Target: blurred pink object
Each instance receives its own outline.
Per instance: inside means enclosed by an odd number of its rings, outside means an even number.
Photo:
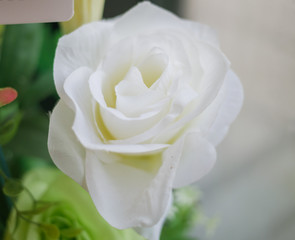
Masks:
[[[1,107],[12,102],[13,101],[17,98],[17,94],[18,95],[16,90],[12,88],[8,87],[4,88],[1,88],[0,91],[0,107]]]

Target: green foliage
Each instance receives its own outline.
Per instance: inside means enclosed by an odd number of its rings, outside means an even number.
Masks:
[[[61,235],[66,238],[74,238],[81,234],[82,230],[83,229],[77,228],[67,228],[69,229],[65,229],[61,230]]]
[[[42,24],[24,24],[22,25],[7,25],[5,29],[3,41],[2,46],[0,68],[0,72],[1,86],[11,86],[15,88],[20,94],[25,91],[28,87],[34,74],[36,71],[40,54],[43,38]]]
[[[31,111],[27,110],[20,125],[16,135],[5,147],[6,154],[10,157],[9,161],[13,157],[13,162],[10,169],[20,170],[22,173],[22,169],[18,169],[22,166],[28,165],[29,162],[25,162],[25,158],[37,158],[41,161],[48,160],[46,161],[51,162],[47,147],[47,139],[49,120],[48,115],[44,113],[41,113],[33,109]]]
[[[41,228],[44,232],[48,240],[58,240],[60,236],[60,232],[57,226],[52,224],[43,224],[42,223]]]
[[[200,193],[195,190],[196,189],[190,188],[179,189],[174,191],[174,202],[163,228],[161,235],[161,240],[198,240],[197,238],[189,236],[190,230],[195,227],[199,216],[200,210],[199,203]]]
[[[34,105],[35,104],[40,102],[49,96],[53,94],[57,94],[53,83],[53,79],[52,70],[48,71],[45,71],[36,77],[36,81],[32,83],[31,87],[24,93],[24,100],[25,107],[29,107]]]
[[[13,179],[7,179],[3,187],[3,190],[4,194],[10,197],[17,197],[23,190],[24,189],[22,184],[19,180]]]
[[[133,229],[119,230],[111,226],[100,216],[91,200],[89,194],[79,185],[56,169],[52,168],[39,168],[29,172],[22,182],[24,189],[16,198],[13,198],[13,209],[8,220],[8,225],[5,230],[4,240],[21,240],[25,239],[44,240],[83,240],[97,239],[106,240],[144,240]],[[10,178],[5,177],[5,182],[10,181]]]
[[[61,32],[57,29],[52,29],[53,24],[43,24],[43,32],[44,36],[43,38],[43,42],[40,53],[40,58],[38,64],[38,72],[45,72],[49,70],[52,74],[55,52],[58,40],[61,36]]]
[[[16,152],[12,144],[6,148],[18,156],[27,155],[28,150],[32,150],[32,147],[27,148],[28,145],[32,146],[32,144],[37,143],[34,147],[35,151],[32,152],[32,156],[49,159],[46,145],[48,128],[48,120],[43,120],[49,117],[44,114],[44,109],[41,108],[41,102],[50,97],[57,99],[53,78],[53,63],[56,45],[61,34],[58,29],[54,29],[52,24],[24,24],[20,25],[7,25],[3,34],[3,39],[0,54],[0,87],[12,86],[18,91],[18,99],[19,107],[16,103],[0,108],[0,145],[7,144],[17,134],[17,138],[14,142],[18,144]],[[42,123],[47,122],[40,128],[39,120]],[[45,112],[52,108],[45,106]],[[40,142],[44,142],[39,149]],[[36,130],[33,125],[38,125]],[[39,154],[33,154],[37,150]],[[22,124],[21,120],[26,120]],[[20,150],[18,146],[23,149]],[[32,130],[32,133],[28,130]]]
[[[13,138],[17,131],[22,117],[22,113],[20,111],[18,107],[18,103],[14,102],[0,108],[0,145],[2,145],[6,144]]]
[[[51,207],[57,204],[53,202],[47,202],[49,203],[44,202],[46,203],[42,203],[42,205],[38,207],[32,208],[34,209],[28,210],[20,211],[21,214],[28,216],[37,215],[42,213],[49,209]]]
[[[1,48],[2,42],[3,34],[5,27],[4,25],[0,25],[0,57],[1,55]]]
[[[5,164],[10,165],[12,177],[19,177],[24,173],[34,167],[47,165],[51,162],[47,148],[47,137],[49,121],[47,112],[50,110],[57,96],[54,85],[53,76],[53,63],[55,51],[58,39],[61,35],[59,29],[53,24],[23,24],[19,25],[14,25],[0,26],[0,88],[9,86],[15,88],[18,92],[18,98],[14,102],[1,107],[0,112],[0,144],[3,148],[6,158]],[[3,193],[14,198],[20,194],[22,189],[17,180],[13,180],[5,181],[5,185],[0,177],[3,192],[0,190],[0,201],[1,209],[0,214],[1,226],[5,227],[11,203],[7,203],[7,197],[2,194]],[[39,205],[32,211],[24,212],[19,214],[27,217],[34,216],[50,208],[49,205]],[[53,98],[53,102],[49,107],[43,103],[48,98]],[[19,221],[17,218],[16,223],[16,227]]]
[[[60,31],[52,29],[50,24],[24,24],[20,25],[7,25],[4,32],[2,47],[0,53],[0,87],[10,86],[13,87],[18,91],[21,104],[27,107],[32,107],[52,94],[56,94],[55,91],[52,73],[53,71],[53,63],[55,51],[58,39],[60,36]]]

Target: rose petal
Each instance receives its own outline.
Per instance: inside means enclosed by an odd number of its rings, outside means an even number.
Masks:
[[[133,118],[149,112],[162,112],[163,108],[167,110],[167,106],[161,106],[164,104],[160,104],[165,96],[165,94],[159,91],[153,90],[146,87],[144,83],[140,71],[135,67],[131,67],[125,78],[115,87],[116,97],[116,109],[125,115],[125,116]],[[153,108],[150,107],[152,104]]]
[[[59,41],[57,46],[55,58],[54,63],[54,79],[57,91],[60,97],[64,96],[64,92],[63,88],[64,82],[69,75],[78,68],[84,66],[90,67],[94,70],[96,69],[108,48],[111,42],[110,39],[110,30],[114,24],[110,21],[104,21],[102,22],[95,22],[85,25],[68,35],[63,36]]]
[[[114,227],[121,229],[132,227],[148,227],[152,226],[159,221],[165,213],[168,204],[171,196],[171,189],[177,163],[180,156],[181,143],[177,143],[173,148],[168,148],[162,155],[155,155],[156,161],[162,161],[162,165],[156,173],[143,171],[139,168],[125,164],[115,163],[106,164],[99,160],[99,152],[97,153],[88,151],[86,163],[86,179],[89,192],[100,214]],[[142,161],[141,156],[138,156],[138,159],[133,159],[133,161]]]
[[[112,141],[113,140],[122,140],[136,136],[150,129],[157,123],[160,121],[162,116],[166,109],[165,108],[159,109],[163,111],[151,112],[140,116],[136,118],[128,118],[126,117],[118,111],[114,109],[110,108],[105,108],[101,107],[100,112],[101,116],[105,125],[113,137]],[[168,105],[168,102],[163,102],[160,106],[164,105]]]
[[[215,145],[215,146],[219,144],[226,134],[230,124],[234,121],[241,109],[243,100],[243,89],[241,83],[239,79],[233,71],[229,71],[226,78],[225,82],[217,97],[216,102],[222,98],[222,100],[218,110],[212,106],[212,110],[210,105],[206,111],[206,112],[215,111],[217,115],[214,122],[211,126],[206,137],[211,143]]]
[[[156,143],[159,141],[166,142],[169,140],[166,136],[172,136],[168,133],[177,129],[181,130],[180,129],[199,115],[210,105],[217,95],[224,81],[226,76],[229,69],[229,63],[225,56],[217,49],[209,45],[200,42],[198,43],[200,62],[204,72],[203,77],[197,91],[199,95],[195,100],[188,104],[187,109],[184,113],[182,118],[167,128],[162,128],[162,133],[158,134]]]
[[[49,129],[48,138],[48,147],[50,155],[53,161],[59,169],[69,176],[81,185],[83,185],[84,179],[84,167],[85,151],[77,139],[72,130],[72,126],[74,119],[74,112],[69,108],[66,105],[63,101],[59,101],[55,107],[50,117]]]
[[[161,28],[181,27],[180,24],[179,18],[175,15],[161,8],[154,5],[147,1],[139,4],[135,7],[126,12],[115,24],[114,29],[120,36],[125,37],[131,34],[134,35],[144,32],[143,33],[147,34],[151,31],[155,31]]]
[[[167,126],[171,126],[171,123],[175,120],[177,116],[177,115],[174,113],[179,111],[176,108],[175,111],[173,111],[170,113],[166,115],[157,123],[152,127],[146,131],[142,133],[132,137],[120,140],[110,140],[110,143],[115,144],[143,144],[147,142],[154,137],[160,132],[164,129],[167,129]],[[167,144],[167,142],[162,142],[165,144]],[[155,142],[158,143],[160,142]]]
[[[146,86],[150,88],[161,76],[167,66],[169,61],[168,56],[164,53],[158,50],[152,49],[155,51],[153,51],[144,59],[142,63],[140,63],[138,67],[141,73],[143,79]]]
[[[90,150],[94,150],[107,151],[111,153],[118,153],[134,155],[140,154],[144,155],[148,154],[152,154],[156,153],[165,149],[170,146],[167,144],[133,144],[129,145],[117,144],[96,144],[91,142],[87,142],[87,145],[85,142],[84,144],[86,148]]]
[[[116,102],[115,87],[125,76],[130,68],[132,64],[133,55],[134,49],[133,51],[135,39],[133,38],[128,38],[120,41],[113,45],[111,49],[108,51],[99,67],[97,72],[102,76],[98,77],[98,81],[101,81],[100,85],[100,89],[99,91],[103,92],[103,98],[107,106],[115,108]]]
[[[153,226],[149,228],[135,228],[134,230],[138,233],[145,238],[149,240],[159,240],[160,238],[161,233],[163,225],[164,225],[167,215],[172,205],[173,199],[172,201],[172,196],[170,200],[168,206],[167,204],[166,212],[162,217],[158,223],[157,223]]]
[[[64,87],[65,92],[71,101],[74,107],[75,114],[75,118],[72,129],[81,143],[85,146],[85,143],[90,142],[88,141],[98,144],[102,142],[101,137],[100,139],[101,134],[96,127],[96,119],[93,111],[92,100],[91,94],[89,89],[88,82],[91,74],[91,70],[85,67],[81,67],[75,71],[67,78],[65,82]]]
[[[140,152],[147,153],[151,153],[156,152],[163,149],[168,146],[165,144],[156,144],[134,145],[127,146],[104,143],[100,137],[102,134],[101,129],[97,128],[96,121],[96,117],[92,105],[93,100],[90,91],[88,84],[88,79],[95,79],[95,73],[90,76],[91,72],[88,68],[82,67],[75,71],[67,78],[64,88],[67,96],[71,101],[75,111],[75,118],[72,129],[83,146],[88,149],[99,150],[104,150],[113,152],[132,153],[136,153]]]
[[[204,42],[209,43],[213,46],[217,48],[219,48],[219,41],[215,30],[208,26],[200,23],[187,20],[182,20],[184,24],[183,28],[187,28],[185,29],[188,30],[193,37]]]
[[[143,81],[141,73],[137,67],[132,66],[122,81],[118,83],[115,87],[116,96],[118,97],[118,95],[125,96],[139,96],[148,92],[149,88],[145,85],[144,81]]]
[[[193,133],[188,133],[183,137],[184,139],[183,147],[181,151],[181,155],[177,169],[173,185],[174,188],[177,188],[185,186],[197,181],[209,172],[213,166],[215,162],[216,158],[216,152],[214,146],[210,144],[207,140],[200,136],[200,133],[192,132]]]
[[[173,95],[173,104],[177,105],[177,106],[181,107],[182,110],[192,101],[197,98],[198,95],[196,91],[188,84],[184,81],[179,80],[174,82],[177,84],[177,89]]]
[[[106,106],[102,92],[102,85],[104,81],[103,78],[106,76],[98,71],[92,75],[89,82],[90,86],[91,92],[94,98],[100,105],[97,114],[101,116],[101,120],[97,120],[97,125],[98,123],[100,130],[104,127],[101,122],[103,123],[110,133],[113,139],[123,139],[134,136],[145,131],[155,125],[161,118],[161,117],[168,107],[169,102],[165,101],[159,102],[156,109],[152,112],[147,113],[138,117],[131,118],[126,116],[119,111],[113,108]]]
[[[166,115],[163,115],[159,121],[151,122],[155,124],[150,127],[145,131],[140,131],[138,135],[128,133],[128,131],[136,126],[136,124],[132,125],[132,128],[125,128],[121,126],[128,126],[123,122],[124,118],[123,114],[114,109],[110,108],[101,108],[101,114],[104,115],[104,122],[108,123],[108,128],[112,130],[122,134],[121,136],[117,135],[117,139],[113,140],[110,140],[110,143],[115,144],[137,144],[146,142],[150,140],[159,134],[164,129],[170,126],[172,122],[176,119],[183,110],[184,105],[196,97],[196,93],[193,91],[186,92],[189,93],[187,97],[182,98],[178,95],[179,99],[173,100],[177,95],[177,92],[182,92],[185,88],[187,91],[187,87],[184,82],[183,84],[176,84],[171,84],[170,88],[171,88],[175,85],[175,89],[170,89],[168,87],[168,97],[162,101],[158,102],[158,103],[151,106],[150,108],[159,109],[159,113],[166,112]],[[103,100],[103,96],[99,86],[99,82],[92,82],[91,89],[96,89],[93,95],[96,94],[95,98],[102,106],[105,105]],[[161,85],[166,85],[168,76],[170,76],[173,72],[166,73],[166,70],[161,77],[157,82],[159,84],[159,88],[163,89],[167,88]],[[140,120],[140,118],[129,119],[130,123]],[[173,130],[169,131],[169,134],[174,132],[174,128]],[[144,122],[139,121],[137,125]],[[150,116],[148,115],[141,116],[142,120],[144,116]],[[179,83],[181,81],[176,81]],[[158,141],[157,143],[162,143]]]

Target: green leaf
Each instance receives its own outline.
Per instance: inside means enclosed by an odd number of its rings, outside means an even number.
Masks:
[[[21,181],[20,181],[16,179],[9,179],[4,183],[3,190],[4,194],[10,197],[15,197],[19,195],[24,189],[23,185],[22,185]]]
[[[161,233],[161,240],[176,240],[180,239],[187,240],[196,240],[199,238],[193,238],[189,236],[190,230],[194,227],[197,222],[195,221],[199,218],[200,212],[199,200],[200,194],[196,190],[192,188],[187,187],[173,191],[174,196],[173,209],[173,215],[169,216],[166,220]]]
[[[20,157],[15,157],[10,165],[14,176],[21,176],[27,172],[30,171],[35,168],[42,168],[54,165],[50,162],[44,159],[40,158],[24,156],[18,156]]]
[[[47,143],[48,134],[49,118],[47,114],[35,111],[28,109],[23,119],[15,136],[5,147],[6,151],[8,151],[16,157],[19,156],[24,156],[29,157],[38,158],[52,162],[48,152]],[[11,169],[16,168],[19,166],[13,166]]]
[[[63,237],[70,238],[74,238],[81,234],[82,230],[83,229],[77,228],[67,228],[69,229],[65,229],[61,230],[61,234]]]
[[[44,24],[44,39],[42,47],[39,61],[38,66],[38,71],[44,72],[45,71],[51,70],[52,72],[56,47],[57,47],[58,40],[61,36],[61,32],[57,29],[52,29],[50,24],[46,24],[45,26]]]
[[[13,238],[13,234],[8,231],[6,231],[5,234],[4,239],[7,240],[16,240]]]
[[[67,217],[62,215],[63,214],[58,214],[60,215],[54,215],[50,217],[50,222],[55,225],[59,227],[61,229],[66,229],[73,225],[72,221],[68,218]]]
[[[5,230],[4,223],[3,224],[1,220],[0,223],[0,236],[3,236]]]
[[[42,206],[35,208],[32,210],[21,211],[19,212],[25,215],[31,216],[33,215],[37,215],[44,212],[50,208],[51,207],[57,204],[53,202],[49,202],[47,203],[43,203]]]
[[[2,145],[6,144],[13,138],[17,131],[21,120],[22,118],[22,113],[19,111],[17,102],[15,102],[8,105],[4,106],[0,108],[0,145]]]
[[[35,104],[46,98],[52,94],[56,94],[55,85],[54,87],[53,73],[51,68],[50,70],[45,72],[40,75],[37,79],[26,92],[24,96],[24,102],[27,107],[30,107]]]
[[[42,24],[21,24],[19,25],[7,25],[5,29],[0,60],[0,80],[1,78],[0,86],[10,86],[16,88],[20,95],[28,88],[34,74],[37,68],[38,62],[40,56],[40,52],[43,40],[43,31]]]
[[[20,219],[21,218],[17,217],[16,216],[14,226],[13,227],[12,236],[15,234],[20,224]]]
[[[45,234],[48,239],[53,240],[58,240],[60,236],[60,232],[57,226],[52,224],[43,224],[42,223],[41,228]]]

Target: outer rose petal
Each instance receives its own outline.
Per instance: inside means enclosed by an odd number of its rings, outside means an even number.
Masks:
[[[243,89],[240,81],[236,74],[232,71],[229,71],[227,75],[226,80],[222,89],[219,94],[224,94],[224,100],[218,112],[218,114],[208,133],[207,137],[209,141],[215,145],[218,145],[222,140],[226,134],[230,124],[234,121],[241,109],[243,101]]]
[[[180,151],[182,146],[182,142],[178,142],[174,147],[166,150],[162,155],[162,165],[159,169],[156,174],[144,171],[118,162],[106,164],[99,160],[99,153],[87,151],[86,170],[86,181],[89,192],[100,214],[112,225],[117,228],[122,229],[132,227],[151,227],[161,219],[165,213],[171,196],[172,185],[177,164],[180,157]],[[141,161],[140,157],[137,161]]]
[[[85,150],[78,141],[72,130],[72,126],[74,119],[74,115],[73,111],[66,106],[64,102],[60,101],[59,102],[54,109],[50,118],[49,128],[48,145],[49,152],[52,159],[58,168],[77,182],[81,185],[83,185],[84,179],[84,168]]]
[[[183,138],[184,144],[183,142],[181,153],[181,157],[177,167],[175,178],[173,185],[174,188],[182,187],[190,184],[198,180],[208,173],[214,165],[216,158],[216,152],[214,147],[205,139],[201,137],[200,133],[193,132],[191,133],[187,133]]]
[[[239,79],[234,72],[230,70],[227,74],[225,81],[217,96],[207,109],[203,112],[200,118],[195,121],[192,125],[191,129],[199,129],[205,133],[205,137],[215,146],[219,144],[226,134],[228,130],[229,126],[234,120],[239,112],[241,108],[243,100],[243,90]]]
[[[172,28],[170,27],[181,29],[182,25],[180,20],[177,16],[166,10],[158,7],[154,5],[147,1],[137,5],[137,6],[131,9],[127,12],[120,18],[119,18],[114,27],[114,29],[121,37],[131,35],[135,35],[143,32],[147,34],[151,31],[155,31],[162,28]]]
[[[207,43],[209,43],[217,48],[219,48],[219,43],[215,30],[206,25],[201,24],[197,22],[193,22],[188,20],[182,20],[185,25],[187,29],[193,36],[195,38]]]
[[[88,142],[93,142],[96,144],[101,144],[101,139],[99,138],[99,134],[96,130],[95,116],[93,112],[92,98],[88,84],[89,79],[91,74],[91,70],[86,67],[80,67],[71,74],[66,80],[64,86],[64,90],[67,96],[71,101],[70,105],[73,106],[75,113],[75,118],[72,129],[83,146],[86,147]]]
[[[228,71],[229,71],[229,63],[225,56],[223,55],[221,51],[210,45],[199,42],[197,46],[199,50],[200,56],[200,62],[204,72],[199,88],[197,90],[199,94],[198,97],[189,104],[190,111],[184,116],[167,128],[162,128],[160,134],[155,138],[154,142],[166,142],[172,137],[170,133],[174,131],[179,130],[184,126],[192,121],[202,113],[213,102],[221,88],[223,84]]]
[[[168,205],[167,204],[166,212],[162,217],[158,223],[153,226],[149,228],[135,228],[134,230],[138,233],[144,237],[149,240],[159,240],[160,238],[161,233],[163,225],[166,219],[168,213],[172,205],[173,200],[172,197],[171,198]]]
[[[54,79],[57,91],[59,96],[63,96],[64,92],[63,87],[65,79],[74,71],[80,67],[86,66],[95,70],[107,50],[110,43],[110,30],[112,27],[113,23],[109,21],[103,21],[99,22],[95,22],[85,25],[68,35],[63,36],[59,41],[57,46],[55,58],[54,63]]]

